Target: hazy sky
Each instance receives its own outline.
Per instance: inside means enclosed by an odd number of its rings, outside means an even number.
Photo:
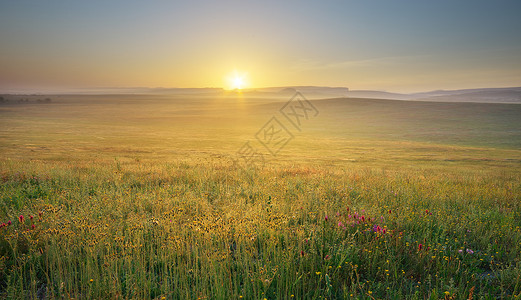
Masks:
[[[245,75],[250,87],[301,85],[345,86],[354,89],[374,89],[403,92],[437,89],[514,86],[521,86],[521,1],[453,1],[392,1],[388,0],[330,1],[57,1],[0,0],[0,91],[96,87],[228,87],[227,79],[234,72]]]

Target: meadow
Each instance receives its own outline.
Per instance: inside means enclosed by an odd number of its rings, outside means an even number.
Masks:
[[[27,102],[0,103],[0,298],[155,299],[510,299],[521,296],[521,104],[443,103],[348,98],[311,100],[319,114],[303,119],[299,131],[286,121],[279,111],[289,98],[228,93],[221,95],[57,95],[49,103]],[[254,136],[275,115],[295,137],[272,156]],[[233,162],[242,146],[248,141],[265,156],[265,164],[240,166]]]

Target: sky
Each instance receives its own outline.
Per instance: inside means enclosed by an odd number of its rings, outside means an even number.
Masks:
[[[44,1],[0,0],[0,92],[41,91],[113,87],[214,87],[231,88],[239,76],[243,87],[299,86],[306,85],[347,87],[354,90],[369,89],[396,92],[413,92],[442,89],[521,86],[521,1],[440,0],[436,1],[399,0],[321,1],[130,1],[78,1],[48,0]]]

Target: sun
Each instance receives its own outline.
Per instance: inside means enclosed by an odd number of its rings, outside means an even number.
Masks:
[[[227,80],[228,88],[231,90],[240,90],[245,88],[248,87],[248,80],[247,73],[243,72],[233,71],[228,77],[227,75]]]
[[[232,88],[235,89],[242,89],[244,85],[244,78],[242,77],[237,77],[239,76],[232,78]]]

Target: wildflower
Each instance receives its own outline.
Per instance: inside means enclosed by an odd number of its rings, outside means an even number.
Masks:
[[[349,207],[346,208],[347,212],[351,211],[350,210]]]
[[[328,219],[328,215],[325,216],[325,221],[328,221],[329,217]]]
[[[388,213],[391,214],[392,212],[391,208],[390,210],[389,208]]]
[[[474,252],[474,251],[470,249],[466,249],[466,252],[470,254],[473,254]]]
[[[24,218],[23,215],[20,215],[19,218],[19,222],[22,223],[24,222]]]
[[[316,272],[315,271],[316,275],[320,275],[322,273],[320,272]]]
[[[365,222],[365,216],[362,215],[360,218],[361,221],[364,222]]]
[[[32,221],[33,220],[33,216],[31,215],[29,215],[30,220]]]
[[[304,251],[300,251],[300,255],[303,257],[305,255]]]
[[[418,246],[418,251],[421,251],[423,247],[422,243],[421,245],[420,243]]]
[[[457,251],[460,253],[463,253],[463,250],[461,249]]]
[[[338,224],[339,227],[345,228],[345,227],[341,221],[339,221]]]
[[[328,256],[327,254],[324,259],[327,260],[331,259],[330,258],[329,254]]]
[[[32,223],[31,227],[34,231],[35,228],[35,225],[33,224]]]
[[[338,211],[336,214],[337,217],[340,217],[340,213]]]
[[[13,223],[9,220],[7,223],[8,226],[12,224]]]

